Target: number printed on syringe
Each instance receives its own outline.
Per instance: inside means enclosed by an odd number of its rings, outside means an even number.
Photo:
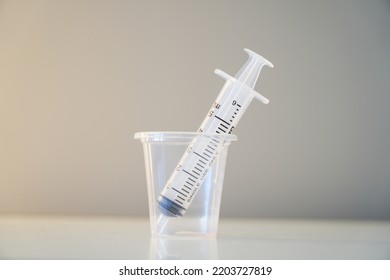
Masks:
[[[273,64],[261,56],[247,49],[244,50],[249,54],[249,58],[246,63],[236,75],[232,77],[220,70],[214,72],[226,80],[225,84],[201,125],[198,132],[207,137],[195,138],[189,146],[179,162],[175,170],[170,177],[159,197],[158,202],[164,214],[174,217],[181,217],[189,207],[203,181],[217,158],[219,150],[226,141],[223,136],[227,134],[231,134],[251,102],[255,98],[263,103],[267,104],[269,100],[253,90],[262,67],[266,65],[273,68]]]

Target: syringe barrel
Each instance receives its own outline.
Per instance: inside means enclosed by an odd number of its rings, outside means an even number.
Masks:
[[[214,103],[201,125],[198,132],[207,133],[226,133],[231,134],[251,102],[253,98],[252,92],[249,88],[237,81],[233,81],[227,80],[225,85],[221,91],[217,99]]]
[[[201,125],[198,132],[206,135],[221,135],[231,134],[251,102],[254,97],[265,103],[269,103],[267,99],[253,90],[259,74],[264,65],[273,66],[270,62],[261,56],[249,50],[245,49],[249,56],[248,60],[234,78],[219,70],[215,73],[227,80]],[[166,215],[179,217],[184,215],[194,198],[208,172],[214,163],[221,148],[227,142],[223,138],[215,137],[208,138],[195,138],[184,153],[175,170],[170,177],[159,197],[158,202]],[[196,165],[197,171],[193,171]]]

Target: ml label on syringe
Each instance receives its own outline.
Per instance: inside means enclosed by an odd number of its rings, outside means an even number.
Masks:
[[[159,197],[158,202],[163,211],[166,215],[179,217],[184,215],[202,184],[208,172],[213,165],[221,148],[226,142],[226,136],[232,132],[248,107],[254,97],[263,103],[267,104],[269,100],[253,90],[259,74],[264,65],[274,67],[271,63],[261,56],[249,50],[245,49],[250,58],[234,78],[220,70],[216,70],[215,73],[227,81],[221,91],[198,130],[200,136],[195,138],[184,153],[175,170],[170,177]]]

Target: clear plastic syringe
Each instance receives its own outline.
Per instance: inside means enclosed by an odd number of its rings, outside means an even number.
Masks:
[[[254,98],[267,105],[269,100],[260,94],[253,90],[261,70],[264,65],[273,67],[272,63],[261,56],[248,49],[243,49],[249,54],[249,59],[237,74],[233,77],[220,70],[215,70],[215,73],[226,80],[225,84],[200,127],[198,132],[204,134],[230,134],[236,126],[251,102]],[[225,143],[221,139],[211,136],[209,141],[201,141],[193,140],[182,157],[175,170],[167,182],[158,199],[158,202],[164,214],[173,217],[182,217],[194,198],[194,197],[214,162],[218,154],[218,149]]]

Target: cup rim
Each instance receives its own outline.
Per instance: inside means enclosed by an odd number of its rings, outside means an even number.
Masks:
[[[179,140],[190,140],[196,137],[209,138],[224,140],[231,141],[237,141],[237,136],[233,134],[224,134],[212,133],[214,134],[206,133],[193,132],[175,131],[146,131],[144,132],[136,132],[134,135],[134,139],[138,139],[142,141],[164,141],[176,139]]]

